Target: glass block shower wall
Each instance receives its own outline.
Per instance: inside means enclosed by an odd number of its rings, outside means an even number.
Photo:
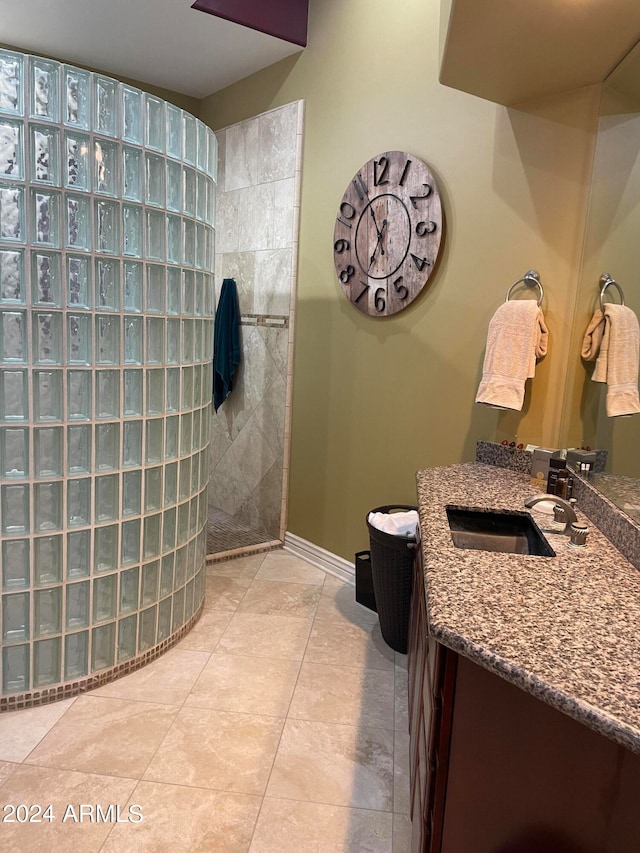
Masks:
[[[50,700],[104,681],[138,665],[172,643],[196,617],[203,601],[210,427],[216,138],[205,125],[176,107],[115,80],[52,61],[2,50],[0,54],[0,480],[1,598],[0,709]]]

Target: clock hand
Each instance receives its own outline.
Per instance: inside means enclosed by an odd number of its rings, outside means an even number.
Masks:
[[[382,252],[384,253],[384,249],[381,246],[381,238],[383,232],[379,231],[376,245],[370,258],[370,264],[368,270],[369,271],[374,262],[376,258],[376,253],[379,246],[382,248]]]
[[[387,220],[385,219],[382,224],[381,229],[378,229],[376,224],[376,229],[378,233],[377,242],[372,255],[370,259],[370,265],[368,271],[370,270],[375,260],[377,250],[379,245],[381,252],[381,254],[384,255],[384,248],[382,245],[382,241],[384,230],[387,224]]]
[[[378,241],[377,245],[380,245],[381,256],[385,254],[384,246],[382,244],[382,240],[385,228],[387,225],[387,219],[384,219],[381,228],[378,232]]]
[[[374,224],[377,234],[378,240],[378,244],[380,243],[382,235],[382,229],[379,228],[377,222],[374,211],[372,206],[370,204],[369,208]],[[384,250],[382,250],[382,254],[384,254]],[[384,229],[384,223],[383,226]],[[385,222],[386,224],[386,219]]]
[[[365,196],[369,202],[368,206],[377,234],[377,242],[374,254],[380,244],[382,238],[382,234],[386,220],[383,224],[382,229],[378,227],[377,221],[367,186],[359,172],[357,178],[359,182],[359,187],[354,178],[354,183],[356,186],[356,190],[361,199]],[[381,254],[384,254],[384,247],[381,247]]]

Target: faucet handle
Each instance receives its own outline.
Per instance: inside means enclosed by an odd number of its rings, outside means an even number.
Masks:
[[[570,545],[578,547],[586,545],[586,541],[589,530],[588,526],[585,524],[575,522],[571,524],[570,531]]]
[[[558,504],[556,504],[553,509],[554,521],[558,523],[566,524],[567,520],[565,508]]]
[[[558,523],[562,523],[566,524],[568,519],[567,518],[566,507],[559,504],[556,504],[553,509],[554,521]],[[568,503],[575,513],[575,506],[577,502],[577,499],[572,497],[568,499]]]

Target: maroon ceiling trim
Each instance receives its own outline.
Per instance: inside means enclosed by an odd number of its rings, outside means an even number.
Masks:
[[[193,3],[192,8],[230,21],[287,41],[306,48],[307,42],[308,0],[197,0]]]

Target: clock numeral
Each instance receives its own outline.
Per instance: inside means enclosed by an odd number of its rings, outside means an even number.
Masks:
[[[426,190],[425,194],[421,196],[409,196],[414,209],[417,209],[417,201],[426,200],[432,193],[432,187],[427,183],[422,183]]]
[[[408,290],[406,286],[402,284],[403,280],[403,276],[399,276],[398,278],[393,281],[393,285],[400,300],[405,300],[408,296]]]
[[[411,257],[413,260],[418,271],[422,271],[425,266],[430,266],[431,264],[429,260],[425,257],[421,258],[412,253],[411,252]]]
[[[343,284],[347,284],[352,277],[355,273],[355,269],[354,269],[353,265],[349,265],[341,271],[339,276],[340,280]]]
[[[354,218],[356,214],[356,210],[354,206],[348,202],[342,202],[340,206],[340,210],[341,216],[337,216],[337,220],[349,228],[352,227],[351,223],[344,220],[350,220]]]
[[[359,172],[352,182],[354,186],[357,195],[360,201],[364,201],[365,197],[368,197],[368,188]]]
[[[365,293],[367,293],[370,288],[369,284],[361,281],[360,283],[364,286],[362,290],[359,294],[353,301],[354,303],[358,303],[359,301]]]
[[[338,239],[334,244],[334,251],[337,253],[342,253],[345,251],[349,251],[350,247],[350,242],[345,239]]]
[[[415,232],[418,236],[422,237],[435,232],[437,228],[437,224],[433,221],[429,221],[428,225],[425,221],[421,221],[416,224]]]
[[[412,162],[411,160],[407,160],[402,173],[399,183],[400,186],[404,186],[405,181],[408,174],[409,169]]]
[[[389,162],[387,157],[383,156],[378,160],[374,160],[374,185],[377,186],[384,184],[389,183],[389,179],[387,178],[387,174],[389,167]],[[378,169],[381,169],[380,173],[378,173]]]
[[[374,303],[376,310],[380,313],[384,311],[386,306],[385,296],[386,296],[385,288],[379,287],[375,292],[374,299]]]

